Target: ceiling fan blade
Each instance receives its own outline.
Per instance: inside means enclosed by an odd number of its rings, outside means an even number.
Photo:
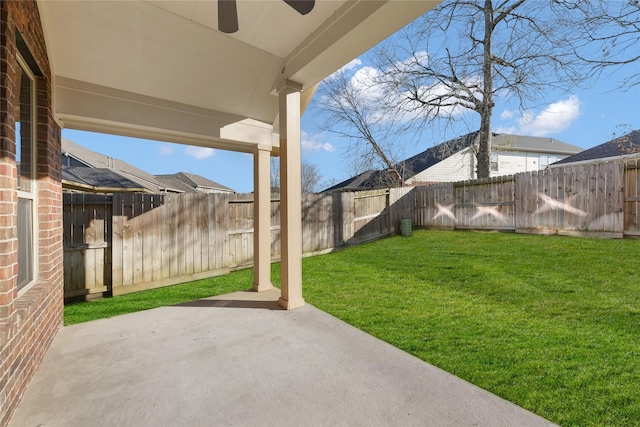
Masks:
[[[312,11],[315,5],[315,0],[284,0],[285,4],[286,3],[302,15],[305,15]]]
[[[218,28],[221,32],[228,33],[233,33],[238,31],[238,24],[237,9],[236,0],[218,0]]]

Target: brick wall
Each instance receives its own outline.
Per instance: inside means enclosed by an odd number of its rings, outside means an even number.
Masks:
[[[0,1],[0,427],[7,424],[26,388],[62,322],[63,297],[62,246],[62,210],[60,150],[60,129],[53,119],[51,100],[51,77],[45,44],[36,1]],[[36,78],[37,102],[37,197],[38,210],[35,219],[38,224],[38,273],[36,283],[19,296],[16,285],[18,271],[17,208],[17,182],[14,108],[12,104],[16,90],[16,58],[18,33],[22,36],[42,75]]]

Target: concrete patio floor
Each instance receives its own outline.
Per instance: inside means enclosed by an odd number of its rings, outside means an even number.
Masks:
[[[309,305],[294,311],[282,311],[278,305],[279,289],[262,293],[242,292],[66,327],[59,332],[9,425],[16,426],[306,426],[543,426],[551,423],[519,407],[401,351]]]

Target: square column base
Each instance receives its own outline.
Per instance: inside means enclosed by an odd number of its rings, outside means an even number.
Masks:
[[[257,292],[261,292],[268,291],[274,288],[274,286],[270,283],[263,284],[253,283],[252,288],[253,290]]]
[[[279,305],[287,310],[292,310],[298,308],[299,308],[305,305],[305,302],[303,298],[288,301],[280,297],[279,301]]]

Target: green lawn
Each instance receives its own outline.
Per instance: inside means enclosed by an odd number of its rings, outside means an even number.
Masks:
[[[308,302],[375,336],[561,425],[639,425],[640,414],[640,240],[610,240],[489,233],[418,231],[411,238],[394,237],[333,254],[304,260],[304,294]]]
[[[614,426],[637,425],[640,417],[640,278],[638,274],[640,240],[610,240],[490,233],[417,231],[410,237],[393,237],[331,254],[303,259],[304,293],[306,301],[377,337],[555,422],[565,426],[610,425]],[[127,311],[109,307],[131,299],[130,308],[143,309],[155,306],[153,293],[167,291],[163,289],[65,307],[65,322],[76,322],[77,311],[101,312],[111,315]],[[248,270],[183,286],[181,298],[197,298],[205,295],[183,294],[197,285],[202,294],[214,294],[249,288],[252,272]],[[279,282],[278,265],[273,266],[273,283]],[[180,302],[177,298],[158,305]]]

